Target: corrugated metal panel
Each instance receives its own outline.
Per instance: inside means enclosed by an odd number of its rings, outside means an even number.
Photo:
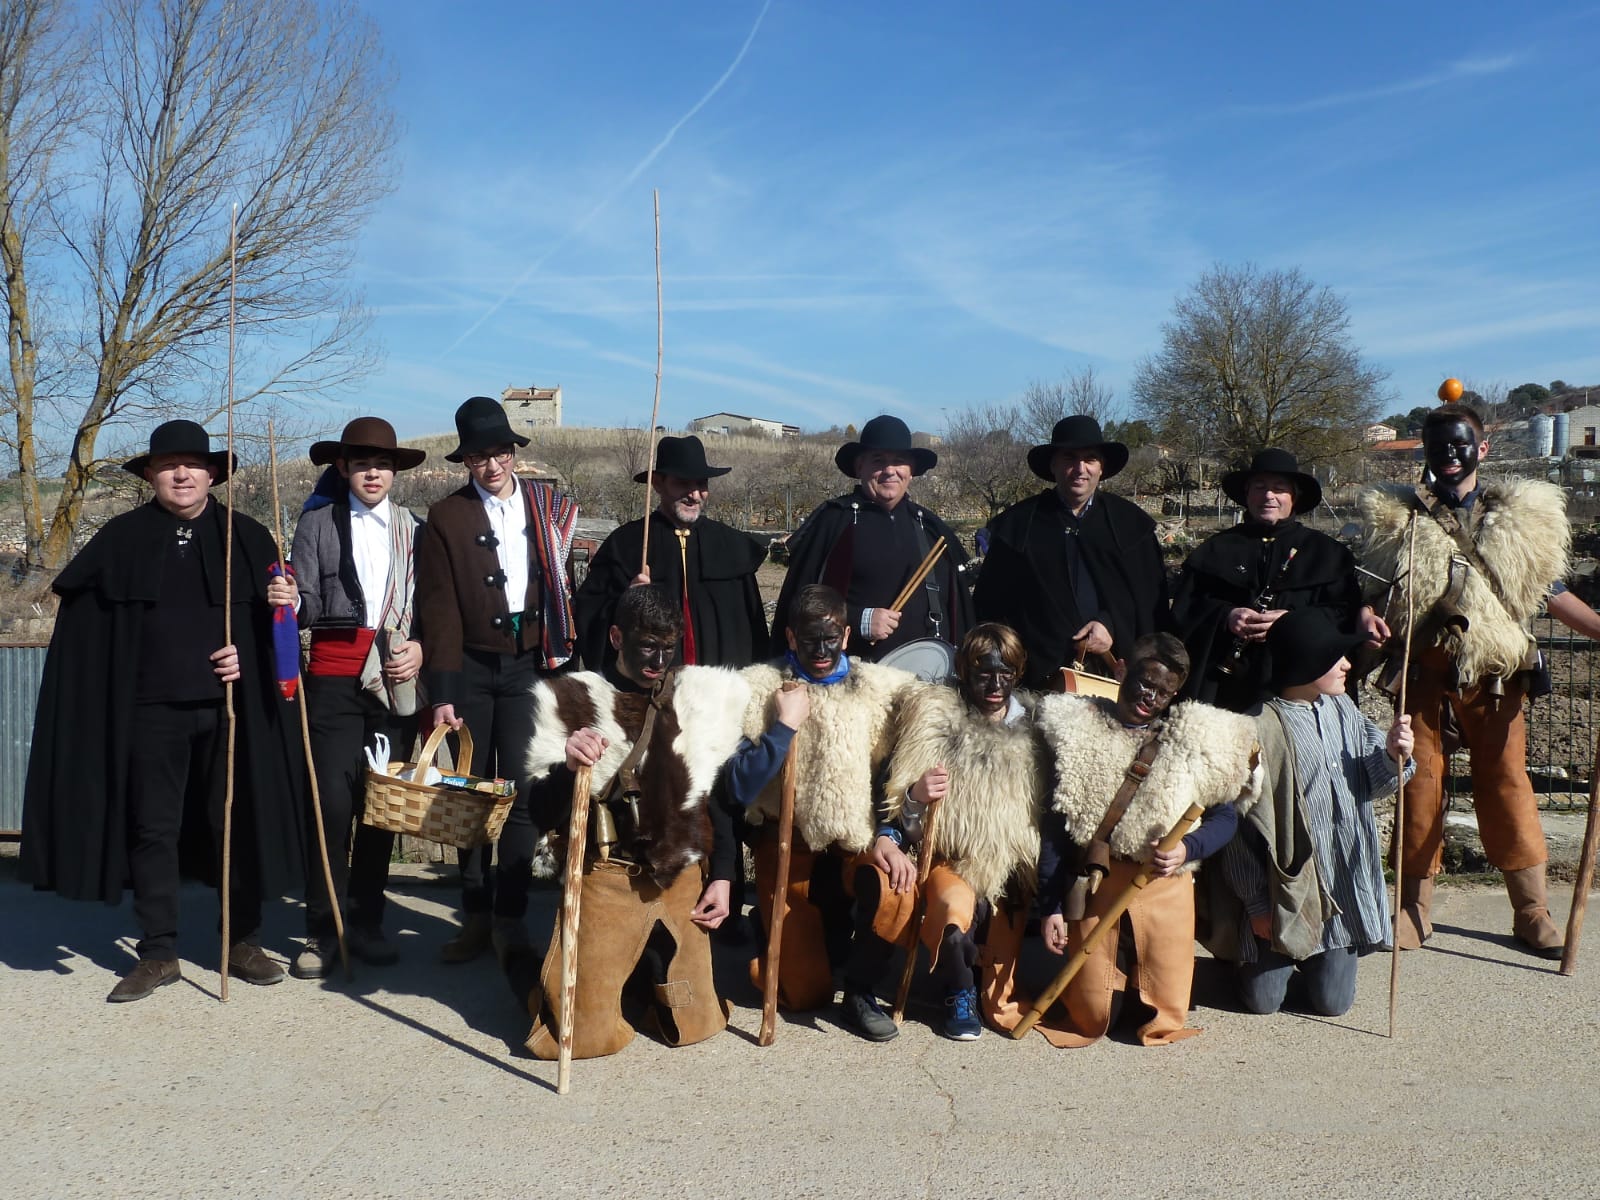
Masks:
[[[46,646],[8,646],[0,646],[0,834],[17,834],[21,828],[24,785],[40,684],[46,652]]]

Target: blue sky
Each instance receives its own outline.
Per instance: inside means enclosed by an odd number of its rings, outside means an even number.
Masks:
[[[399,181],[366,230],[356,268],[386,360],[347,409],[388,415],[404,436],[446,430],[461,399],[512,385],[563,385],[568,424],[646,423],[656,361],[651,188],[660,188],[666,321],[662,424],[726,409],[822,428],[890,411],[937,432],[947,411],[1014,397],[1028,384],[1091,364],[1123,402],[1138,358],[1156,350],[1173,301],[1213,262],[1296,268],[1347,298],[1355,343],[1391,377],[1397,408],[1428,402],[1439,380],[1600,382],[1600,5],[862,3],[741,0],[666,4],[430,3],[383,0],[370,6],[395,67]]]

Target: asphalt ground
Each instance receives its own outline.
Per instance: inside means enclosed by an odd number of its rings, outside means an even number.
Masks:
[[[1504,893],[1484,887],[1439,890],[1434,941],[1402,959],[1397,1037],[1386,1035],[1389,956],[1363,959],[1356,1008],[1341,1019],[1236,1012],[1221,967],[1202,958],[1190,1022],[1205,1034],[1166,1048],[1143,1048],[1115,1038],[1083,1050],[1054,1050],[1036,1035],[1018,1043],[989,1031],[974,1044],[937,1037],[938,997],[919,994],[899,1039],[873,1046],[839,1027],[832,1012],[784,1015],[775,1047],[758,1048],[759,997],[743,978],[749,946],[719,949],[717,970],[735,1007],[729,1031],[697,1046],[671,1050],[642,1036],[616,1057],[574,1063],[571,1095],[554,1094],[555,1066],[523,1056],[528,1023],[491,960],[442,967],[436,953],[455,927],[452,882],[431,867],[397,870],[388,927],[404,954],[395,967],[356,967],[355,979],[256,987],[234,980],[227,1004],[217,1002],[214,895],[195,886],[184,889],[183,981],[135,1004],[107,1005],[104,996],[133,959],[131,912],[35,893],[15,879],[15,859],[0,862],[0,1008],[5,1050],[0,1086],[5,1195],[12,1197],[709,1197],[1276,1196],[1594,1196],[1600,1193],[1600,1106],[1593,1083],[1600,1012],[1600,959],[1581,962],[1573,978],[1513,948]],[[270,906],[265,941],[275,956],[291,954],[302,916],[287,902]],[[541,942],[549,933],[555,896],[542,892],[530,925]],[[1059,961],[1041,953],[1025,962],[1025,979],[1041,986]]]

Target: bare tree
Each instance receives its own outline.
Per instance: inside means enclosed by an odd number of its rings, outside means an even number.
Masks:
[[[1168,447],[1187,452],[1210,450],[1227,460],[1242,461],[1266,445],[1291,449],[1306,464],[1325,463],[1359,449],[1364,428],[1376,418],[1384,372],[1365,363],[1349,339],[1346,302],[1326,288],[1316,286],[1296,269],[1272,271],[1215,265],[1175,304],[1173,319],[1163,326],[1163,350],[1140,363],[1132,386],[1135,402]]]
[[[1020,400],[1016,431],[1032,445],[1049,442],[1054,425],[1069,415],[1089,415],[1104,427],[1111,419],[1114,411],[1112,390],[1098,379],[1093,367],[1086,365],[1057,381],[1047,382],[1036,380],[1029,383]]]
[[[5,262],[13,327],[29,320],[31,291],[48,290],[56,322],[15,334],[58,372],[46,397],[28,365],[12,355],[7,436],[18,450],[29,560],[56,566],[70,553],[88,489],[101,465],[100,438],[118,425],[180,411],[206,420],[221,411],[229,300],[229,212],[238,204],[237,282],[239,406],[264,398],[326,393],[360,377],[372,366],[365,338],[367,319],[347,281],[355,237],[372,206],[388,187],[393,125],[375,30],[346,0],[104,0],[94,24],[68,25],[77,8],[47,0],[13,0],[4,11],[35,13],[55,38],[6,38],[3,92],[24,75],[55,80],[71,100],[52,128],[29,122],[27,105],[0,107],[0,141],[34,146],[30,175],[4,169],[6,221],[49,237],[17,240],[17,260]],[[52,423],[63,432],[62,490],[46,529],[38,503],[43,468],[22,454]],[[69,146],[79,170],[69,178],[60,167]]]
[[[940,458],[940,476],[953,482],[959,498],[984,510],[984,521],[991,520],[1002,510],[1038,490],[1039,482],[1027,466],[1026,457],[1030,442],[1019,439],[1015,432],[1023,420],[1016,406],[1000,404],[974,406],[957,413],[948,423]],[[1042,440],[1049,441],[1048,428]],[[1041,385],[1030,385],[1030,392]]]

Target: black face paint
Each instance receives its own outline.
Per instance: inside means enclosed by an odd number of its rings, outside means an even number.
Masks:
[[[989,714],[1007,709],[1016,684],[1017,674],[996,650],[990,649],[974,663],[962,680],[961,689],[966,700],[979,711]]]
[[[624,633],[618,663],[623,675],[639,683],[652,683],[669,669],[675,659],[677,647],[676,639],[653,633]]]
[[[1424,441],[1425,460],[1435,478],[1443,483],[1452,484],[1468,478],[1475,473],[1479,465],[1481,436],[1468,420],[1457,418],[1428,429]]]
[[[1157,660],[1147,659],[1131,665],[1119,692],[1118,705],[1119,718],[1125,725],[1143,725],[1161,715],[1176,696],[1184,681],[1180,675]]]
[[[838,665],[843,649],[843,633],[838,624],[830,619],[799,627],[794,630],[797,656],[808,672],[814,676],[830,674]],[[817,669],[823,660],[827,662],[826,670]]]

